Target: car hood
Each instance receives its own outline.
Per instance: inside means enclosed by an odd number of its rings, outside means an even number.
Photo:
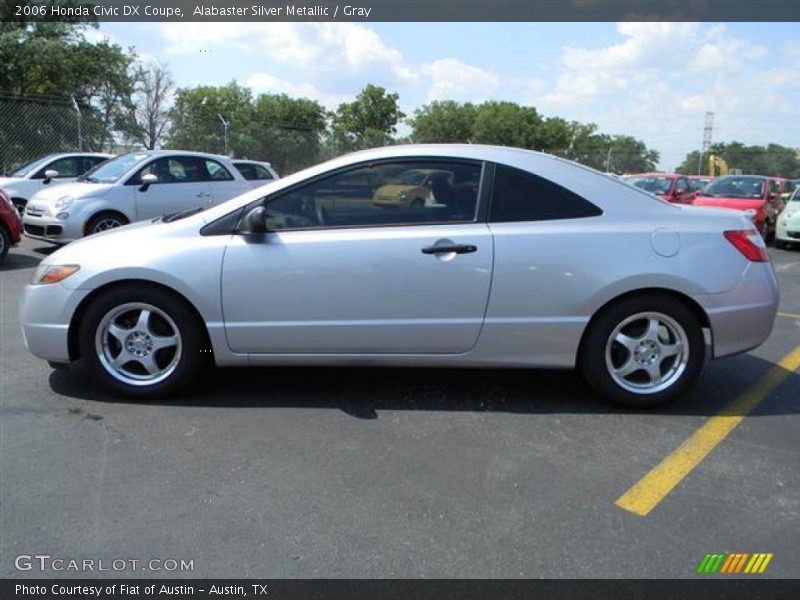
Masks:
[[[793,202],[788,204],[780,214],[779,219],[787,221],[796,222],[800,222],[800,202]]]
[[[103,196],[113,187],[113,184],[107,184],[80,182],[72,182],[46,187],[34,194],[30,201],[43,204],[49,204],[65,196],[71,196],[78,200],[83,198]]]
[[[713,206],[729,208],[743,211],[750,209],[758,211],[764,203],[764,199],[746,199],[730,197],[719,197],[701,196],[695,198],[692,203],[696,206]]]
[[[0,187],[4,188],[8,187],[25,180],[24,178],[20,177],[0,177]]]

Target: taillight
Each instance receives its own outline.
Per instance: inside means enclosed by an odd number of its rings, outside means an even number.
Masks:
[[[723,233],[724,237],[749,260],[753,262],[769,262],[769,257],[764,240],[756,230],[730,230]]]

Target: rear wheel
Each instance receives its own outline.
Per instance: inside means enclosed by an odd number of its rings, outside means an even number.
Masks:
[[[99,213],[90,219],[86,227],[86,235],[91,235],[122,226],[128,223],[127,219],[117,213],[106,212],[104,213]]]
[[[79,348],[83,364],[90,374],[115,390],[131,396],[144,398],[173,394],[187,386],[199,373],[208,356],[202,326],[184,301],[163,290],[148,288],[127,287],[112,290],[98,298],[89,308],[82,319],[79,334]]]
[[[592,322],[582,345],[579,366],[589,384],[603,397],[617,404],[633,408],[653,407],[678,397],[692,384],[699,374],[704,362],[705,342],[700,321],[691,309],[680,300],[667,296],[643,295],[625,299],[612,305],[597,316]]]
[[[15,206],[21,217],[24,213],[27,202],[27,200],[20,198],[12,198],[11,200],[13,205]]]

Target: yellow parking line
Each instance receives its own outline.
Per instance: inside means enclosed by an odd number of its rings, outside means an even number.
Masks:
[[[788,313],[782,312],[778,312],[777,315],[781,317],[800,319],[800,314]]]
[[[732,431],[764,398],[786,378],[800,367],[800,345],[768,371],[761,381],[731,402],[716,415],[710,418],[689,438],[620,497],[615,503],[619,508],[640,516],[646,516]]]

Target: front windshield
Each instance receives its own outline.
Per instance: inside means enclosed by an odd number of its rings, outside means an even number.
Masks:
[[[39,158],[33,161],[29,162],[18,168],[10,173],[10,176],[17,177],[25,177],[35,171],[47,161],[51,157],[47,156],[49,157]]]
[[[751,177],[729,176],[714,181],[705,188],[703,195],[713,197],[725,197],[741,199],[759,199],[763,197],[765,185],[765,180],[757,177]]]
[[[672,178],[663,176],[629,176],[624,178],[626,182],[648,192],[656,194],[667,194],[669,191],[671,186]]]
[[[114,158],[102,163],[94,168],[86,172],[83,176],[78,179],[81,181],[88,181],[94,183],[115,183],[135,166],[147,159],[149,155],[142,153],[131,153]]]

